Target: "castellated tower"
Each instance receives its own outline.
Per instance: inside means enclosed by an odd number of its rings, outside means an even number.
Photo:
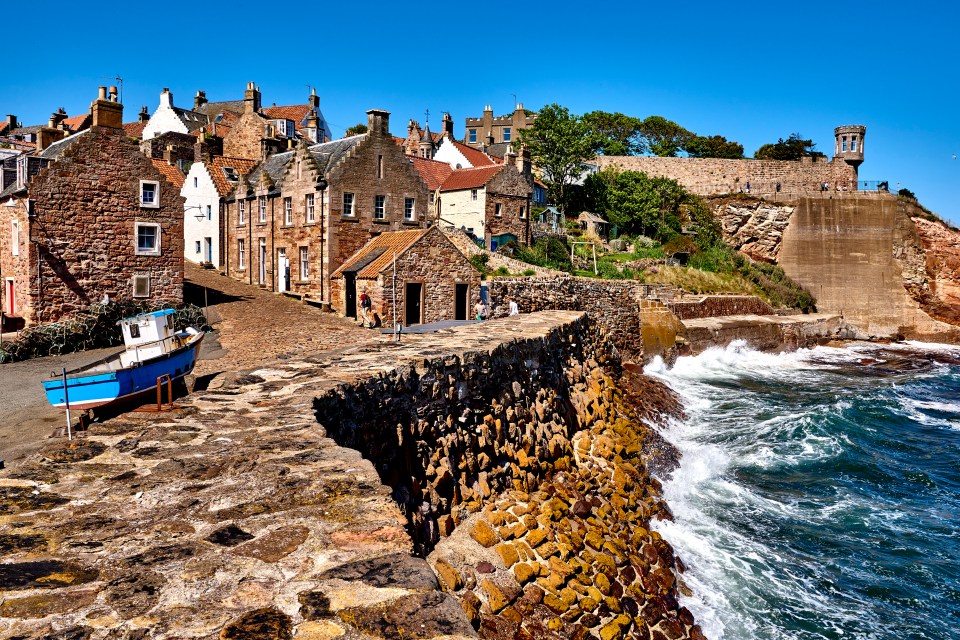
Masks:
[[[862,125],[843,125],[835,128],[835,151],[834,158],[841,159],[854,168],[855,172],[864,160],[864,140],[866,127]]]

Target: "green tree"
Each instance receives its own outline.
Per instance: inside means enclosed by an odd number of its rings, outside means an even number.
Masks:
[[[676,123],[659,116],[650,116],[640,123],[640,133],[649,151],[659,157],[673,157],[686,147],[689,140],[694,137],[694,134]]]
[[[598,141],[600,153],[609,156],[642,154],[647,150],[646,143],[640,133],[641,120],[618,112],[612,113],[601,111],[593,111],[583,115],[583,121],[587,124]]]
[[[810,139],[804,139],[800,133],[792,133],[785,142],[783,138],[778,139],[777,143],[770,143],[762,145],[754,154],[754,158],[758,159],[781,160],[798,160],[803,157],[824,157],[823,153],[815,150],[815,143]]]
[[[568,187],[583,173],[583,164],[594,156],[599,146],[595,136],[583,118],[570,113],[568,109],[556,104],[550,104],[541,109],[532,127],[520,130],[520,141],[530,151],[532,161],[542,170],[544,180],[548,182],[551,198],[566,211]]]
[[[690,157],[707,158],[722,158],[737,159],[742,158],[744,149],[743,145],[734,141],[729,141],[723,136],[715,135],[710,137],[695,135],[687,141],[684,149]]]
[[[365,124],[359,123],[346,130],[345,137],[364,134],[368,132],[368,126]]]
[[[690,197],[676,181],[665,178],[652,178],[641,172],[608,169],[587,178],[586,191],[594,195],[591,204],[596,211],[604,215],[610,223],[616,226],[621,234],[639,234],[651,237],[663,242],[681,231],[681,205]]]

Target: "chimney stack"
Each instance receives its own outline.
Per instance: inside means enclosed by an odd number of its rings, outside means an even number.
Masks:
[[[67,114],[61,106],[56,112],[52,113],[49,122],[49,128],[62,128],[62,122],[68,118]]]
[[[146,105],[143,105],[138,115],[138,121],[142,123],[148,122],[150,118],[150,114]]]
[[[121,103],[117,102],[116,87],[111,87],[111,96],[112,100],[108,99],[106,87],[98,87],[98,99],[91,103],[92,123],[92,127],[100,126],[118,129],[122,128],[122,117],[123,107]]]
[[[172,145],[167,145],[163,153],[163,159],[170,165],[174,165],[174,149]]]
[[[526,146],[523,146],[520,151],[516,159],[516,165],[519,172],[527,178],[532,178],[532,166],[530,153]]]
[[[204,92],[206,91],[198,90],[194,99],[194,111],[198,111],[203,105],[207,104],[208,101]]]
[[[390,112],[384,110],[372,109],[367,111],[368,119],[368,131],[371,135],[382,136],[389,136],[389,118]]]
[[[160,107],[174,107],[173,96],[169,89],[165,87],[160,95]]]
[[[9,114],[6,117],[6,129],[7,133],[18,127],[17,126],[17,119],[15,115]]]
[[[244,97],[244,109],[245,113],[255,113],[260,111],[261,107],[261,95],[259,90],[256,86],[254,82],[248,82]]]
[[[314,142],[322,142],[319,123],[319,119],[315,109],[311,109],[308,114],[306,120],[306,128],[308,135],[312,138]]]
[[[308,103],[314,110],[319,108],[320,101],[319,97],[316,93],[315,88],[311,88],[311,93],[308,99]]]
[[[69,133],[57,127],[67,116],[62,108],[52,113],[47,126],[39,129],[37,137],[37,151],[42,150],[48,147],[53,143],[65,137]]]

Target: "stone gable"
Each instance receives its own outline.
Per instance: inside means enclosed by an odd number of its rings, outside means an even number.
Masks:
[[[506,234],[516,235],[519,243],[525,245],[530,244],[530,212],[533,190],[532,179],[522,173],[513,164],[506,164],[499,172],[487,182],[485,208],[486,232],[485,243],[490,246],[490,237]],[[500,216],[496,215],[497,204],[500,204]]]

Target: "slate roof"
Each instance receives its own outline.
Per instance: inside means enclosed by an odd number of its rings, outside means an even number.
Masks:
[[[207,114],[177,107],[172,108],[186,127],[189,133],[195,132],[208,123],[208,119]]]
[[[441,187],[441,191],[449,191],[480,188],[497,173],[503,168],[502,165],[488,166],[454,170],[444,182]]]
[[[506,156],[507,152],[511,150],[512,144],[508,142],[503,142],[501,143],[496,143],[492,145],[486,145],[483,150],[487,155],[498,158],[503,158]]]
[[[438,189],[454,170],[448,163],[438,161],[430,159],[421,158],[417,156],[409,156],[412,163],[431,191]]]
[[[354,254],[332,274],[330,278],[335,278],[345,272],[354,272],[357,278],[366,279],[374,278],[393,261],[394,255],[398,256],[427,233],[430,229],[416,229],[383,233],[371,240]]]
[[[323,174],[325,174],[331,169],[355,146],[369,134],[362,134],[339,139],[329,142],[311,145],[309,148],[311,154],[314,158]]]
[[[279,192],[279,182],[286,168],[293,156],[294,151],[289,151],[283,153],[275,154],[271,156],[266,160],[262,162],[251,172],[247,178],[250,185],[254,187],[265,171],[274,185],[270,193]]]
[[[235,100],[233,101],[209,102],[200,106],[196,111],[209,116],[211,121],[218,114],[222,112],[230,112],[238,115],[244,113],[245,104],[245,100]]]
[[[221,197],[224,197],[234,189],[236,182],[229,181],[223,171],[224,167],[232,167],[236,172],[238,176],[248,174],[257,163],[253,160],[220,156],[214,156],[206,167]]]
[[[81,132],[73,134],[63,139],[53,143],[49,146],[38,153],[38,157],[54,160],[58,159],[72,144],[88,133],[91,129],[87,129]]]
[[[169,182],[178,189],[182,188],[184,183],[185,177],[178,167],[170,164],[166,161],[161,159],[152,159],[151,162],[163,175],[166,179]]]

